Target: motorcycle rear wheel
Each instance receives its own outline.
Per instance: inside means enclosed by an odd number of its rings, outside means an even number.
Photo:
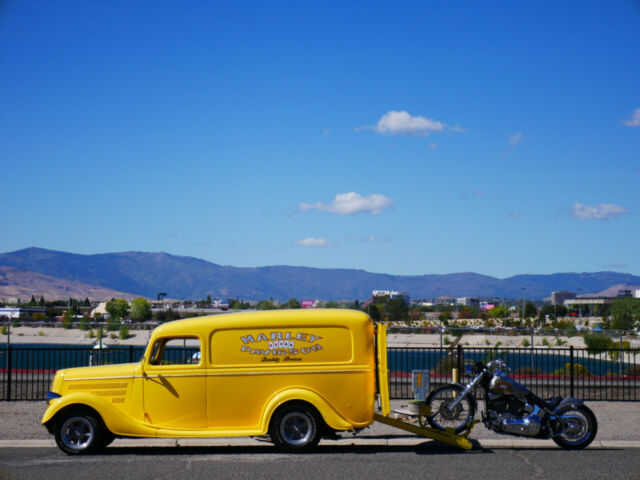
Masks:
[[[427,420],[431,427],[444,431],[448,428],[453,428],[455,433],[459,433],[470,428],[473,422],[476,409],[476,402],[474,397],[470,393],[460,401],[456,407],[451,411],[448,407],[464,390],[463,386],[453,384],[441,387],[430,393],[426,400],[426,404],[431,408],[430,414],[427,416]]]
[[[583,405],[575,407],[569,405],[559,408],[558,415],[570,415],[576,418],[566,423],[560,421],[558,426],[561,430],[565,430],[562,434],[553,437],[553,441],[558,445],[564,449],[571,450],[577,450],[585,448],[594,440],[597,433],[597,421],[595,416],[589,408]]]

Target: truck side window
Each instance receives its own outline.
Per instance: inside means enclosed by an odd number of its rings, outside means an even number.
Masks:
[[[157,340],[153,347],[150,364],[155,365],[196,365],[201,363],[201,353],[200,340],[195,337],[186,336],[184,337],[178,337],[166,338]]]

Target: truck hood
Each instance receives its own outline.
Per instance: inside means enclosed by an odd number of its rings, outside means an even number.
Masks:
[[[71,368],[60,371],[57,373],[65,380],[88,379],[116,378],[131,377],[135,375],[136,371],[139,367],[141,363],[133,363],[113,365],[87,367]]]

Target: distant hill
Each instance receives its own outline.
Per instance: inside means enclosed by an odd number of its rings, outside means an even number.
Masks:
[[[620,290],[631,290],[632,292],[636,290],[640,290],[640,284],[631,285],[629,284],[618,284],[610,287],[594,295],[600,297],[616,297]]]
[[[276,266],[245,268],[218,265],[201,259],[160,253],[131,252],[82,255],[35,248],[0,254],[0,265],[50,276],[79,282],[153,298],[161,291],[174,298],[204,298],[208,295],[220,298],[236,297],[253,300],[272,297],[284,301],[293,297],[300,299],[367,299],[374,289],[391,289],[408,291],[412,298],[426,298],[445,295],[520,298],[539,299],[549,297],[553,290],[570,290],[579,293],[599,292],[617,284],[640,284],[640,277],[622,273],[608,272],[586,273],[560,273],[548,275],[522,275],[501,279],[475,273],[457,273],[442,275],[401,276],[375,273],[352,269],[324,269],[304,267]]]
[[[47,301],[70,298],[83,299],[87,298],[92,301],[101,301],[113,298],[123,298],[130,300],[139,296],[101,287],[66,280],[28,271],[19,270],[12,267],[1,266],[0,271],[0,299],[15,298],[30,299],[33,294],[38,301],[42,295]]]

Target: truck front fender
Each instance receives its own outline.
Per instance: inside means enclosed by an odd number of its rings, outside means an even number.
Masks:
[[[127,436],[157,437],[157,429],[148,426],[132,418],[121,410],[114,407],[111,403],[100,397],[86,392],[75,392],[50,401],[48,407],[43,416],[41,423],[51,430],[51,426],[55,419],[63,410],[68,409],[88,407],[96,411],[109,431],[116,435]]]

